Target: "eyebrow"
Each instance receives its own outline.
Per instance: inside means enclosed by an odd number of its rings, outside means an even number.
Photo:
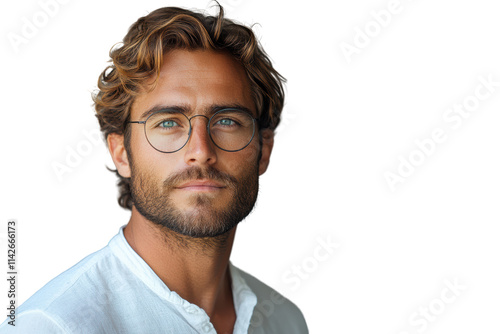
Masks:
[[[146,111],[140,116],[141,121],[142,120],[148,117],[152,114],[156,112],[164,110],[180,112],[188,116],[193,113],[192,108],[188,105],[181,104],[183,105],[157,105]],[[203,109],[203,115],[211,115],[222,109],[235,109],[244,111],[255,117],[254,112],[248,108],[240,104],[236,103],[226,104],[221,105],[217,104],[213,104],[208,106]]]

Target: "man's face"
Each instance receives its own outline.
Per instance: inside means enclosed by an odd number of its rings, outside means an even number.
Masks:
[[[130,169],[117,167],[121,175],[127,177],[130,172],[132,193],[135,209],[147,219],[182,234],[194,237],[207,237],[219,235],[230,230],[249,214],[256,201],[258,189],[258,176],[266,170],[272,143],[263,150],[263,159],[258,160],[260,149],[257,134],[247,147],[237,152],[226,152],[216,147],[210,139],[206,129],[208,119],[201,117],[196,117],[191,120],[192,133],[187,145],[175,153],[162,153],[155,150],[147,141],[142,124],[131,124],[130,149],[127,156]],[[143,114],[151,109],[181,107],[187,116],[204,115],[208,117],[221,108],[240,106],[252,111],[253,117],[257,117],[249,83],[243,67],[228,54],[200,50],[194,51],[176,50],[167,54],[155,89],[141,94],[136,99],[131,110],[131,121],[144,121],[147,116]]]

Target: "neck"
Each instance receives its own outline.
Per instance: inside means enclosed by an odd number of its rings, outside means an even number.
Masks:
[[[211,319],[219,318],[221,314],[234,314],[234,310],[229,269],[229,259],[235,235],[235,228],[224,234],[216,237],[196,238],[184,236],[146,220],[134,207],[131,218],[124,230],[124,236],[130,245],[143,260],[147,263],[170,290],[174,291],[186,300],[202,308]]]

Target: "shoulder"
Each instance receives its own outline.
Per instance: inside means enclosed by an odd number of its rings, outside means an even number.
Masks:
[[[116,261],[108,246],[88,256],[50,281],[27,300],[17,310],[15,327],[8,324],[8,317],[0,327],[0,333],[10,333],[9,329],[17,333],[69,333],[73,332],[72,324],[78,325],[76,317],[81,318],[81,313],[90,307],[95,300],[96,292],[106,285],[106,268],[113,267]]]
[[[51,316],[44,312],[39,310],[33,310],[24,312],[18,315],[14,321],[7,319],[4,323],[0,325],[0,334],[22,333],[29,334],[64,334],[69,332],[58,324]]]
[[[308,331],[304,316],[299,308],[295,304],[275,290],[252,275],[238,268],[233,266],[234,268],[252,291],[253,291],[257,298],[257,304],[255,307],[251,321],[249,333],[285,332],[291,334],[306,334]]]

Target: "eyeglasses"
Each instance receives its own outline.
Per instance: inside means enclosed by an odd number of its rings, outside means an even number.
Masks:
[[[256,119],[251,115],[245,111],[237,109],[223,109],[216,112],[209,118],[203,115],[195,115],[189,118],[184,114],[178,111],[169,109],[165,109],[153,113],[144,121],[130,121],[130,123],[144,124],[144,130],[146,138],[151,146],[159,152],[168,153],[173,153],[182,149],[188,142],[192,132],[191,119],[198,117],[204,117],[208,120],[207,125],[207,131],[211,140],[219,149],[230,152],[240,151],[249,145],[255,134],[255,127]]]

